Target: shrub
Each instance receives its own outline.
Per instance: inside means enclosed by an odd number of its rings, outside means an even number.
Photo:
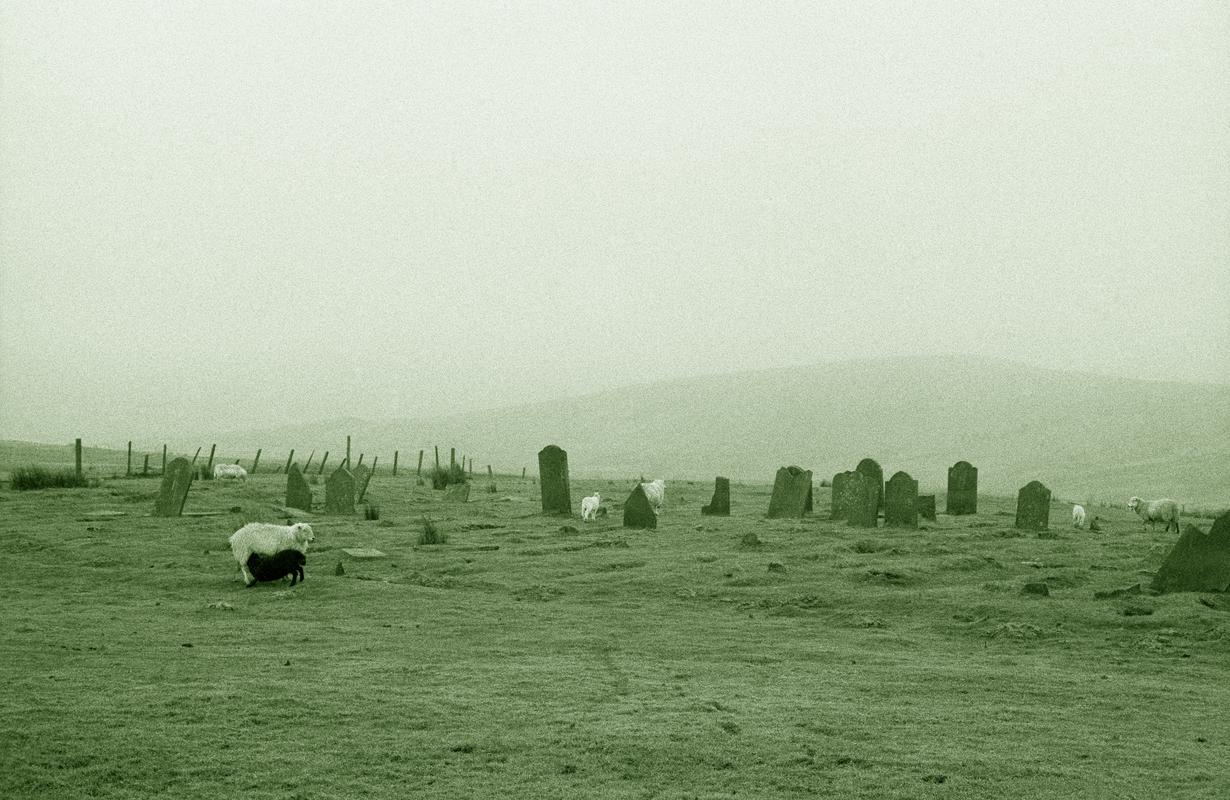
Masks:
[[[365,504],[364,511],[364,518],[369,521],[374,520],[380,520],[380,509],[378,505],[374,505],[369,503],[370,504]]]
[[[486,491],[487,493],[491,493],[493,494],[498,492],[498,488],[494,482],[487,484]]]
[[[53,471],[33,465],[14,470],[11,475],[11,485],[14,490],[34,490],[48,488],[85,488],[88,484],[84,475],[78,476],[74,470],[68,469]]]
[[[443,544],[447,543],[447,535],[438,529],[434,523],[428,518],[424,516],[422,519],[422,531],[418,539],[418,544],[423,545],[428,545]]]
[[[204,464],[202,464],[197,467],[198,475],[201,480],[213,480],[212,468]]]
[[[433,467],[430,473],[430,477],[433,489],[441,490],[452,484],[463,484],[468,482],[468,479],[463,468],[458,464],[454,463],[448,467],[439,466]]]

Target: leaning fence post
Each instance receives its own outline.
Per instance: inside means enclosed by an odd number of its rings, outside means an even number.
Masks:
[[[215,455],[216,443],[211,444],[211,449],[207,465],[206,466],[206,473],[209,474],[212,469],[214,456]]]
[[[315,450],[313,449],[310,454],[308,459],[303,469],[303,473],[306,474],[314,457]]]
[[[286,464],[284,469],[284,473],[288,473],[290,464],[291,464],[295,451],[294,449],[291,449],[287,459]]]
[[[191,462],[190,466],[194,466],[195,462],[199,456],[202,447],[198,447],[195,453]]]
[[[254,474],[256,473],[260,458],[262,450],[258,448],[253,464],[251,472]]]
[[[359,459],[359,460],[356,466],[361,466],[363,462],[364,457],[365,453],[361,453]]]

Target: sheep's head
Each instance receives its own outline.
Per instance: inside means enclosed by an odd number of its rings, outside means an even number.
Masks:
[[[310,525],[306,523],[299,523],[292,526],[291,532],[296,541],[302,543],[308,543],[314,541],[314,534]]]
[[[1127,506],[1129,510],[1135,512],[1141,504],[1140,498],[1134,496],[1130,498]]]

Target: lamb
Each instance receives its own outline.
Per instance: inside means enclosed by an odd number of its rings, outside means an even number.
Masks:
[[[665,483],[663,479],[657,479],[650,482],[644,482],[640,484],[649,502],[653,505],[654,509],[659,511],[664,502]]]
[[[1084,508],[1081,505],[1077,504],[1073,506],[1072,513],[1072,526],[1079,529],[1084,527],[1086,520],[1086,513]]]
[[[214,465],[212,473],[214,479],[227,478],[238,479],[246,481],[247,473],[245,469],[237,464],[228,464],[221,463]]]
[[[310,542],[314,541],[314,534],[310,525],[306,523],[300,523],[284,526],[266,523],[248,523],[235,532],[229,539],[232,552],[242,571],[245,584],[249,586],[256,580],[248,566],[249,559],[254,553],[266,556],[272,556],[284,550],[296,550],[305,554]]]
[[[592,521],[596,516],[601,500],[600,493],[596,492],[593,495],[582,498],[581,505],[581,517],[583,521]]]
[[[254,577],[255,581],[264,582],[275,581],[287,576],[291,576],[291,587],[305,579],[304,568],[306,557],[303,552],[293,549],[287,549],[270,556],[254,553],[250,555],[246,564],[249,571]],[[249,588],[256,583],[248,584]]]
[[[1172,523],[1177,534],[1179,530],[1179,509],[1177,503],[1170,499],[1162,499],[1151,501],[1143,501],[1138,497],[1134,496],[1129,499],[1128,509],[1134,511],[1142,520],[1142,526],[1148,523],[1153,530],[1157,521],[1163,521],[1165,525],[1165,531],[1169,532]]]

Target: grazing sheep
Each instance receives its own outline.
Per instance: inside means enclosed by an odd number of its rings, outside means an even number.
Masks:
[[[661,509],[664,502],[665,483],[663,479],[657,479],[650,482],[644,482],[640,484],[642,487],[647,498],[656,511]]]
[[[593,495],[582,498],[581,505],[581,517],[583,521],[591,521],[596,517],[597,511],[600,505],[600,493],[596,492]]]
[[[212,474],[215,479],[225,478],[238,479],[246,481],[247,473],[245,469],[237,464],[230,464],[221,463],[214,465]]]
[[[1151,501],[1143,501],[1138,497],[1134,496],[1129,499],[1128,509],[1134,511],[1142,520],[1142,525],[1147,524],[1153,529],[1157,521],[1165,522],[1165,531],[1169,532],[1172,523],[1177,534],[1179,530],[1179,509],[1177,503],[1170,499],[1162,499]]]
[[[301,523],[285,526],[266,523],[248,523],[235,532],[229,539],[232,552],[242,571],[245,585],[251,585],[255,579],[248,567],[248,559],[255,553],[267,556],[272,556],[284,550],[296,550],[305,554],[310,542],[314,541],[314,534],[309,524]]]
[[[257,582],[266,582],[278,580],[290,575],[292,586],[305,579],[304,566],[306,562],[306,555],[299,550],[287,549],[270,556],[257,553],[250,555],[247,562],[247,568]],[[249,588],[256,583],[248,584]]]
[[[1079,529],[1084,527],[1086,520],[1086,513],[1084,508],[1081,505],[1077,504],[1073,506],[1072,513],[1072,526]]]

